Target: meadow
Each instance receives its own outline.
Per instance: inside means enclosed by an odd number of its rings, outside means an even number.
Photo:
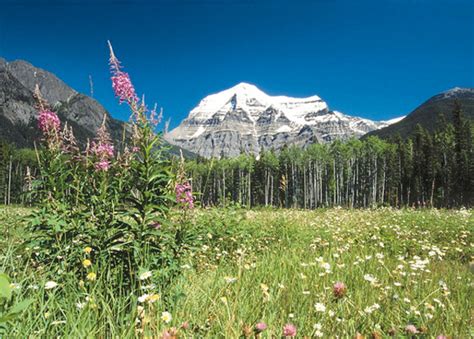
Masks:
[[[251,210],[235,208],[196,209],[188,211],[192,236],[180,261],[180,275],[175,278],[165,293],[148,281],[151,271],[140,274],[140,292],[117,293],[98,270],[94,279],[79,279],[74,272],[50,270],[46,264],[33,265],[29,257],[38,249],[24,247],[23,240],[28,230],[25,219],[31,212],[31,208],[0,208],[0,271],[10,276],[13,299],[0,303],[0,311],[10,304],[27,299],[31,302],[26,309],[5,324],[4,337],[171,337],[222,338],[255,337],[270,338],[286,336],[309,337],[436,337],[466,338],[473,335],[473,276],[468,264],[473,260],[473,236],[474,216],[472,210],[398,209],[347,210],[338,208],[313,210],[263,209]],[[72,244],[86,258],[90,250],[79,244]],[[171,210],[170,219],[179,218],[179,211]]]

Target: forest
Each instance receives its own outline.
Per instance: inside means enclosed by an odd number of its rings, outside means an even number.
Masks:
[[[186,160],[186,171],[197,199],[203,206],[225,206],[232,204],[250,207],[267,206],[290,208],[313,208],[337,206],[353,208],[364,208],[377,206],[412,207],[471,207],[474,202],[474,171],[473,122],[463,117],[461,105],[456,105],[452,113],[452,124],[442,114],[437,117],[437,128],[432,134],[417,124],[414,134],[405,140],[398,136],[385,140],[374,137],[335,142],[328,144],[313,144],[304,150],[293,146],[286,147],[280,152],[264,151],[258,156],[243,154],[235,158],[211,159],[198,158]],[[35,150],[19,149],[0,141],[0,204],[32,204],[35,200],[28,194],[38,171]],[[175,169],[178,163],[176,157],[173,161]]]
[[[193,190],[202,204],[206,206],[236,204],[248,206],[270,206],[290,208],[311,208],[338,206],[353,208],[378,206],[411,207],[467,207],[473,205],[474,170],[473,143],[472,138],[473,124],[462,116],[462,108],[458,104],[453,111],[453,123],[448,123],[444,115],[437,117],[437,128],[432,135],[420,125],[416,126],[415,133],[404,141],[399,135],[385,141],[376,137],[334,142],[330,144],[312,144],[306,149],[287,147],[278,154],[272,151],[262,152],[259,157],[243,154],[236,158],[226,159],[198,159],[187,162],[187,172],[193,183]]]

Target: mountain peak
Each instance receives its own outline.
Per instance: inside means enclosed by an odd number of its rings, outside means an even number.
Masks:
[[[249,153],[257,154],[262,149],[273,149],[278,150],[287,145],[295,145],[303,147],[315,142],[327,142],[337,139],[346,139],[353,136],[359,137],[367,132],[387,125],[385,123],[349,116],[339,112],[329,110],[328,105],[318,95],[302,98],[297,98],[285,96],[272,96],[267,94],[254,85],[242,82],[230,88],[207,96],[191,111],[189,115],[180,125],[164,137],[171,143],[205,157],[236,156],[242,151]]]

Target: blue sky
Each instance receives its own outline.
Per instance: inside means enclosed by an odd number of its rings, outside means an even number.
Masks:
[[[127,110],[116,103],[110,87],[106,40],[111,39],[117,55],[130,74],[138,92],[145,93],[149,105],[156,101],[173,126],[177,125],[204,96],[225,89],[243,81],[253,83],[271,95],[307,96],[318,94],[332,108],[348,114],[383,120],[405,114],[433,95],[453,87],[474,87],[474,4],[467,0],[412,0],[344,1],[340,0],[288,1],[218,0],[104,1],[52,0],[46,1],[0,0],[0,55],[8,60],[23,59],[54,73],[80,92],[89,93],[89,74],[94,80],[94,96],[117,118],[128,119]]]

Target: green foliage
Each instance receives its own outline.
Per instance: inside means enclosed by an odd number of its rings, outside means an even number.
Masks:
[[[26,299],[22,301],[14,303],[12,301],[12,289],[9,277],[5,273],[0,273],[0,335],[8,333],[8,324],[14,320],[24,311],[25,311],[32,302],[32,299]]]

